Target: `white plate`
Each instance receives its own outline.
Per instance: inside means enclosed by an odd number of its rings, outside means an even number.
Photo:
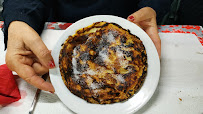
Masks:
[[[93,16],[82,19],[73,24],[65,30],[63,34],[57,42],[53,50],[52,51],[52,55],[54,59],[56,66],[56,68],[52,69],[50,69],[50,75],[51,81],[55,89],[55,92],[62,102],[69,108],[73,111],[77,113],[90,114],[107,114],[105,113],[123,114],[136,112],[139,109],[144,105],[146,104],[153,94],[158,84],[160,73],[160,63],[157,51],[153,43],[147,34],[140,28],[135,24],[125,19],[116,16],[104,15],[96,15],[98,16]],[[143,85],[140,90],[129,99],[123,102],[103,105],[97,104],[91,104],[80,98],[71,93],[64,84],[60,74],[59,64],[59,55],[61,48],[61,46],[68,37],[70,35],[71,35],[75,34],[76,30],[80,29],[99,21],[103,21],[116,23],[122,27],[131,31],[131,33],[139,37],[142,41],[145,47],[147,52],[148,62],[148,69],[146,78]]]

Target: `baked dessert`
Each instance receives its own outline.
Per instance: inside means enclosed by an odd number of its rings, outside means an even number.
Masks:
[[[60,52],[59,61],[59,65],[62,78],[65,84],[70,91],[77,96],[91,103],[102,104],[107,104],[124,101],[133,95],[141,86],[146,76],[147,72],[147,57],[145,48],[141,40],[136,36],[130,33],[130,31],[124,29],[120,26],[118,24],[105,22],[96,22],[89,26],[78,30],[74,35],[68,37],[68,38],[64,43]]]

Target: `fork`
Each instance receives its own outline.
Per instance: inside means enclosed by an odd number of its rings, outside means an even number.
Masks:
[[[39,98],[41,91],[40,89],[37,89],[36,93],[30,108],[29,113],[29,114],[33,114],[33,112],[35,108],[37,102]],[[42,77],[46,82],[46,80],[49,75],[49,73],[45,73],[47,74],[42,75]]]

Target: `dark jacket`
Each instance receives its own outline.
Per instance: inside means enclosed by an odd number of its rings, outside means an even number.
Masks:
[[[152,2],[148,2],[151,0],[95,0],[5,0],[3,4],[4,9],[3,10],[4,26],[5,46],[6,48],[7,42],[7,37],[8,27],[11,22],[16,20],[25,22],[29,25],[40,34],[42,32],[44,24],[47,21],[62,22],[74,22],[82,18],[93,15],[98,15],[102,14],[109,15],[114,15],[119,16],[125,18],[136,11],[140,8],[147,6],[151,7],[156,10],[158,17],[158,21],[162,18],[164,13],[166,13],[170,6],[169,0],[165,0],[167,1],[160,4],[159,5],[157,1],[164,1],[162,0],[153,0],[155,1],[152,5]]]

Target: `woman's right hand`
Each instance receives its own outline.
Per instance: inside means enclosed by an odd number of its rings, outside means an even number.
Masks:
[[[37,32],[27,24],[23,22],[19,21],[13,21],[10,25],[8,29],[8,41],[6,57],[6,63],[9,69],[16,72],[20,77],[32,85],[40,89],[47,91],[53,92],[55,91],[51,83],[47,82],[40,77],[42,75],[46,73],[47,73],[50,68],[54,68],[55,66],[51,53],[41,39]]]

